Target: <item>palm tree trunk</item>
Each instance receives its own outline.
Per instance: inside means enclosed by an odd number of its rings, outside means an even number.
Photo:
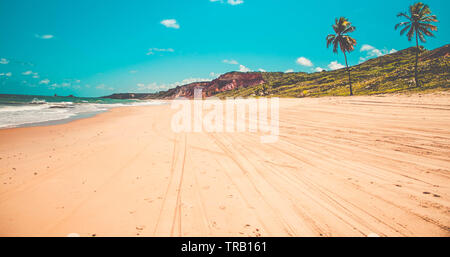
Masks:
[[[352,86],[351,81],[350,68],[349,70],[347,59],[345,51],[344,54],[346,66],[348,73],[349,82],[350,90],[350,96],[354,95],[353,94]]]
[[[418,36],[416,31],[416,53],[415,70],[415,79],[416,87],[421,85],[420,84],[418,78],[418,55],[419,51]]]

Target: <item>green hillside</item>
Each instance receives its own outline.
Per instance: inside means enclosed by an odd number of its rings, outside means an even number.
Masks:
[[[366,95],[399,92],[412,91],[449,90],[450,86],[449,67],[450,61],[449,52],[449,45],[430,51],[422,49],[420,54],[419,69],[419,79],[422,83],[422,87],[416,87],[414,81],[414,71],[415,49],[413,47],[391,54],[372,59],[358,65],[351,67],[351,72],[354,94],[357,95]],[[263,73],[263,77],[266,83],[253,87],[243,88],[222,92],[214,96],[219,97],[237,97],[260,96],[297,97],[336,96],[349,95],[348,78],[348,74],[345,68],[337,70],[312,73],[295,73],[267,72]]]

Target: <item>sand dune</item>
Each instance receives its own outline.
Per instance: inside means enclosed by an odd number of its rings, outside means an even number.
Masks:
[[[281,99],[279,142],[261,145],[259,135],[252,133],[173,133],[169,126],[174,111],[168,105],[117,108],[94,117],[54,126],[10,129],[0,130],[0,236],[65,236],[71,233],[77,233],[82,236],[366,236],[372,233],[382,236],[450,236],[450,94],[441,95],[366,97],[346,97],[307,99]]]

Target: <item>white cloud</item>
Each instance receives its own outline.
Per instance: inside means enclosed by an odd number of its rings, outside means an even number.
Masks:
[[[29,71],[26,71],[21,74],[25,75],[31,75],[33,73],[30,69]]]
[[[8,73],[0,73],[0,77],[1,76],[11,77],[12,75],[12,73],[10,72],[6,72]]]
[[[0,64],[8,64],[9,62],[10,61],[5,58],[1,58],[0,60]]]
[[[187,78],[177,82],[166,84],[158,84],[155,82],[147,84],[143,83],[137,83],[138,90],[141,91],[158,91],[165,90],[179,86],[180,86],[196,82],[199,82],[210,81],[210,79],[202,78]]]
[[[143,83],[138,83],[137,86],[139,91],[150,90],[154,90],[158,87],[156,83],[153,83],[146,85]]]
[[[228,0],[227,3],[231,5],[237,5],[242,4],[245,2],[242,0]]]
[[[286,73],[292,73],[295,71],[293,69],[289,69],[284,72]]]
[[[65,87],[66,88],[71,87],[71,83],[69,83],[65,82],[60,84],[54,83],[48,86],[48,88],[52,89]],[[47,79],[46,79],[42,81],[38,84],[47,84],[47,85],[51,82]]]
[[[137,70],[130,70],[129,73],[134,74],[138,72]]]
[[[174,52],[174,49],[170,48],[165,49],[157,48],[150,48],[147,53],[146,55],[152,55],[156,53],[154,52]]]
[[[51,39],[55,36],[49,34],[43,35],[35,34],[35,37],[41,39]]]
[[[239,69],[240,72],[250,72],[251,70],[247,67],[243,65],[239,65],[240,68]]]
[[[380,50],[370,45],[366,44],[365,44],[361,46],[360,52],[367,52],[367,56],[366,57],[362,57],[360,58],[360,62],[364,61],[369,58],[378,57],[388,54],[394,53],[398,51],[394,49],[389,50],[385,49]]]
[[[215,78],[220,77],[218,76],[222,75],[214,72],[212,72],[208,75],[210,75],[210,77]]]
[[[324,71],[324,69],[320,67],[316,67],[314,70],[314,71],[319,72]]]
[[[308,59],[304,57],[299,57],[296,61],[296,63],[300,65],[309,67],[313,66],[313,63]]]
[[[161,21],[161,24],[169,28],[179,29],[180,27],[176,20],[174,19],[166,19]]]
[[[367,44],[364,44],[361,48],[360,50],[361,52],[366,51],[370,51],[374,49],[376,49],[372,46]]]
[[[50,82],[50,80],[49,79],[46,79],[42,80],[38,83],[41,84],[49,84]]]
[[[239,63],[235,60],[230,60],[227,59],[223,60],[224,63],[236,65]]]
[[[261,72],[265,72],[267,71],[261,68],[257,70]]]
[[[238,63],[236,60],[230,59],[231,60],[226,59],[222,61],[225,63],[235,65],[239,65],[239,71],[242,72],[248,72],[253,71],[247,67],[243,65]]]
[[[345,66],[341,64],[336,61],[332,61],[334,62],[331,62],[328,66],[329,69],[334,70],[340,69],[345,67]]]
[[[176,86],[188,84],[196,82],[201,82],[210,81],[210,79],[204,78],[188,78],[183,80],[180,82],[176,82],[172,84]]]
[[[226,3],[230,5],[239,5],[244,3],[244,1],[242,0],[227,0]],[[217,2],[224,3],[224,0],[210,0],[210,2]]]
[[[101,90],[107,90],[112,91],[115,89],[112,87],[108,87],[104,84],[100,84],[98,85],[94,88]],[[87,85],[85,87],[89,88],[91,86]],[[76,87],[78,86],[73,86]]]

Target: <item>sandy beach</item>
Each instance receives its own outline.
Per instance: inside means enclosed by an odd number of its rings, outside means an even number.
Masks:
[[[169,105],[116,108],[93,117],[58,125],[0,130],[0,236],[65,236],[74,233],[84,236],[366,236],[375,234],[381,236],[450,236],[450,95],[445,94],[288,99],[280,99],[280,133],[278,142],[262,145],[259,135],[252,133],[174,133],[171,129],[171,119],[176,110],[172,110]]]

